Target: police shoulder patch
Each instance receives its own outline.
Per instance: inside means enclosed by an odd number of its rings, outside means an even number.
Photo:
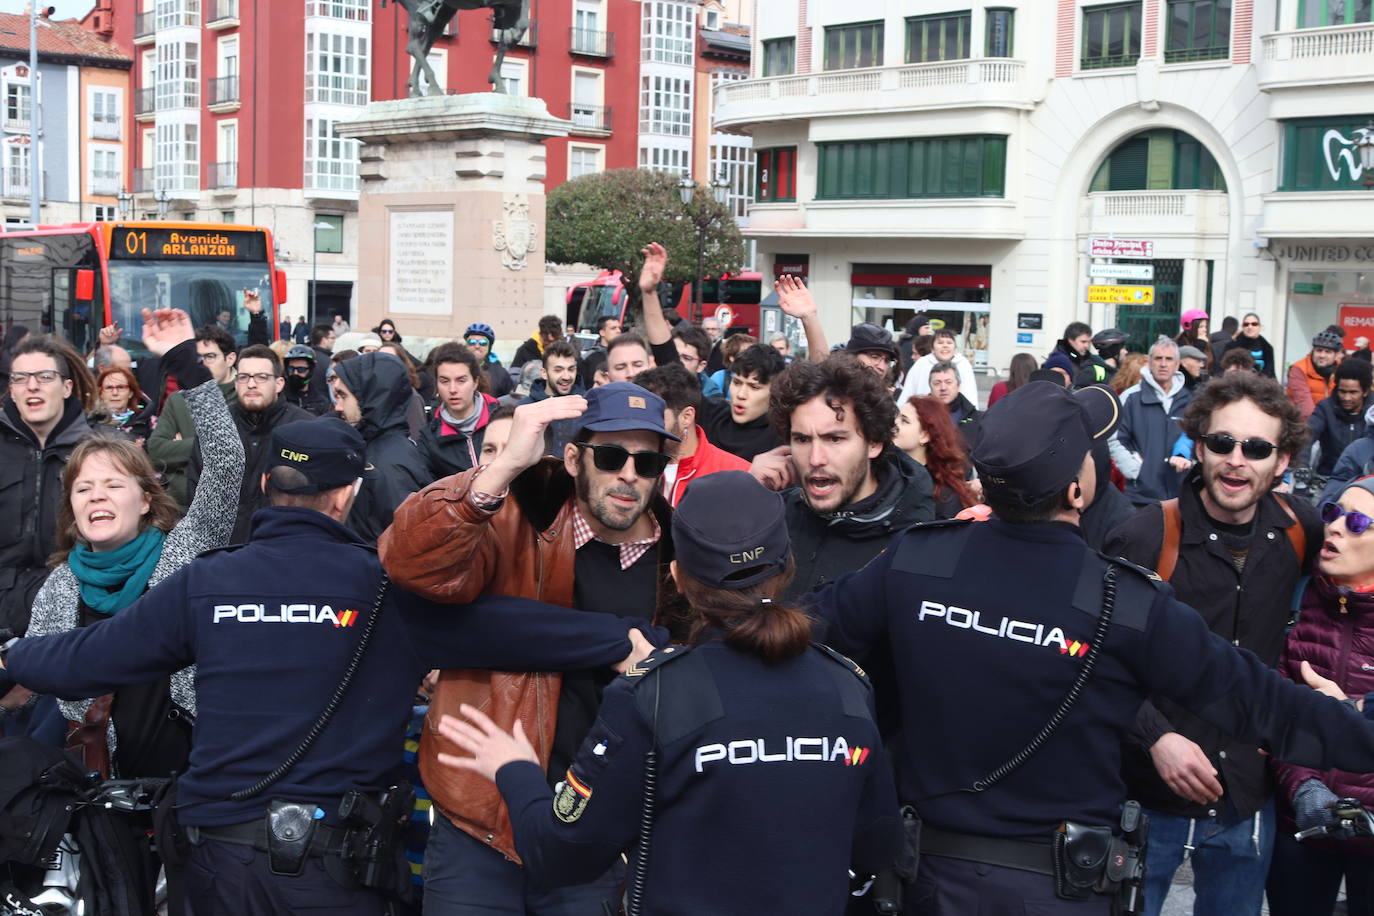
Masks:
[[[824,655],[845,667],[862,680],[867,681],[867,676],[865,671],[851,659],[826,645],[813,642],[812,645]]]
[[[648,656],[625,671],[621,678],[633,680],[640,679],[645,675],[659,666],[677,658],[683,657],[691,651],[692,647],[683,645],[672,645],[658,648]]]
[[[570,766],[566,772],[564,780],[559,783],[556,789],[554,801],[554,811],[559,820],[565,823],[574,823],[582,816],[593,793],[591,788],[578,779]]]
[[[1118,565],[1155,583],[1163,583],[1164,580],[1154,571],[1125,559],[1120,557],[1114,557],[1103,554],[1111,563]]]

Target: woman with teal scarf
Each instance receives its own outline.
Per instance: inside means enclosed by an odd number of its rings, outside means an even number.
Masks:
[[[230,537],[244,464],[242,446],[219,386],[200,363],[190,318],[180,310],[144,311],[143,340],[186,396],[205,455],[205,474],[185,518],[162,486],[146,453],[126,437],[95,434],[78,443],[63,473],[54,569],[35,599],[29,635],[40,635],[96,624],[128,607],[148,590],[203,551],[226,545]],[[195,711],[193,670],[188,669],[155,683],[122,689],[115,694],[104,730],[111,777],[162,777],[185,769]],[[93,701],[61,701],[63,714],[72,725],[99,723],[96,715],[86,718]]]

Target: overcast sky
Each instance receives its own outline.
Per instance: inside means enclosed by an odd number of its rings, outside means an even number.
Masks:
[[[94,5],[94,0],[40,0],[40,6],[52,6],[56,8],[55,19],[81,19]],[[25,3],[22,8],[27,12],[27,4]]]

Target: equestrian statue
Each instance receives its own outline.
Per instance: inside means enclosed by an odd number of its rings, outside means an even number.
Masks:
[[[529,0],[394,0],[407,11],[408,18],[406,50],[414,62],[408,84],[410,97],[444,95],[426,57],[458,10],[489,8],[493,11],[493,27],[496,32],[497,51],[487,79],[496,92],[506,92],[500,72],[507,49],[523,39],[529,23]],[[426,81],[422,89],[420,78],[423,73]]]

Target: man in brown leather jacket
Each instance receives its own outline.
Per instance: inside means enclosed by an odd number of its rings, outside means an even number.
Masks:
[[[676,438],[664,428],[665,405],[660,397],[630,382],[605,385],[582,396],[554,397],[517,408],[506,450],[488,465],[439,480],[407,499],[377,545],[385,568],[398,585],[430,599],[459,605],[487,592],[520,596],[602,612],[653,618],[675,598],[666,571],[672,556],[668,507],[657,485],[669,459],[664,450]],[[506,730],[519,720],[550,774],[559,780],[595,719],[606,675],[593,672],[564,674],[452,670],[441,673],[421,744],[419,765],[427,789],[440,813],[429,839],[425,870],[426,916],[489,913],[571,916],[597,912],[619,892],[620,866],[590,884],[548,892],[528,886],[515,849],[509,816],[494,785],[476,775],[437,765],[438,753],[462,753],[436,731],[439,718],[466,703],[481,709]],[[576,420],[580,430],[559,459],[543,457],[546,428],[561,420]]]

